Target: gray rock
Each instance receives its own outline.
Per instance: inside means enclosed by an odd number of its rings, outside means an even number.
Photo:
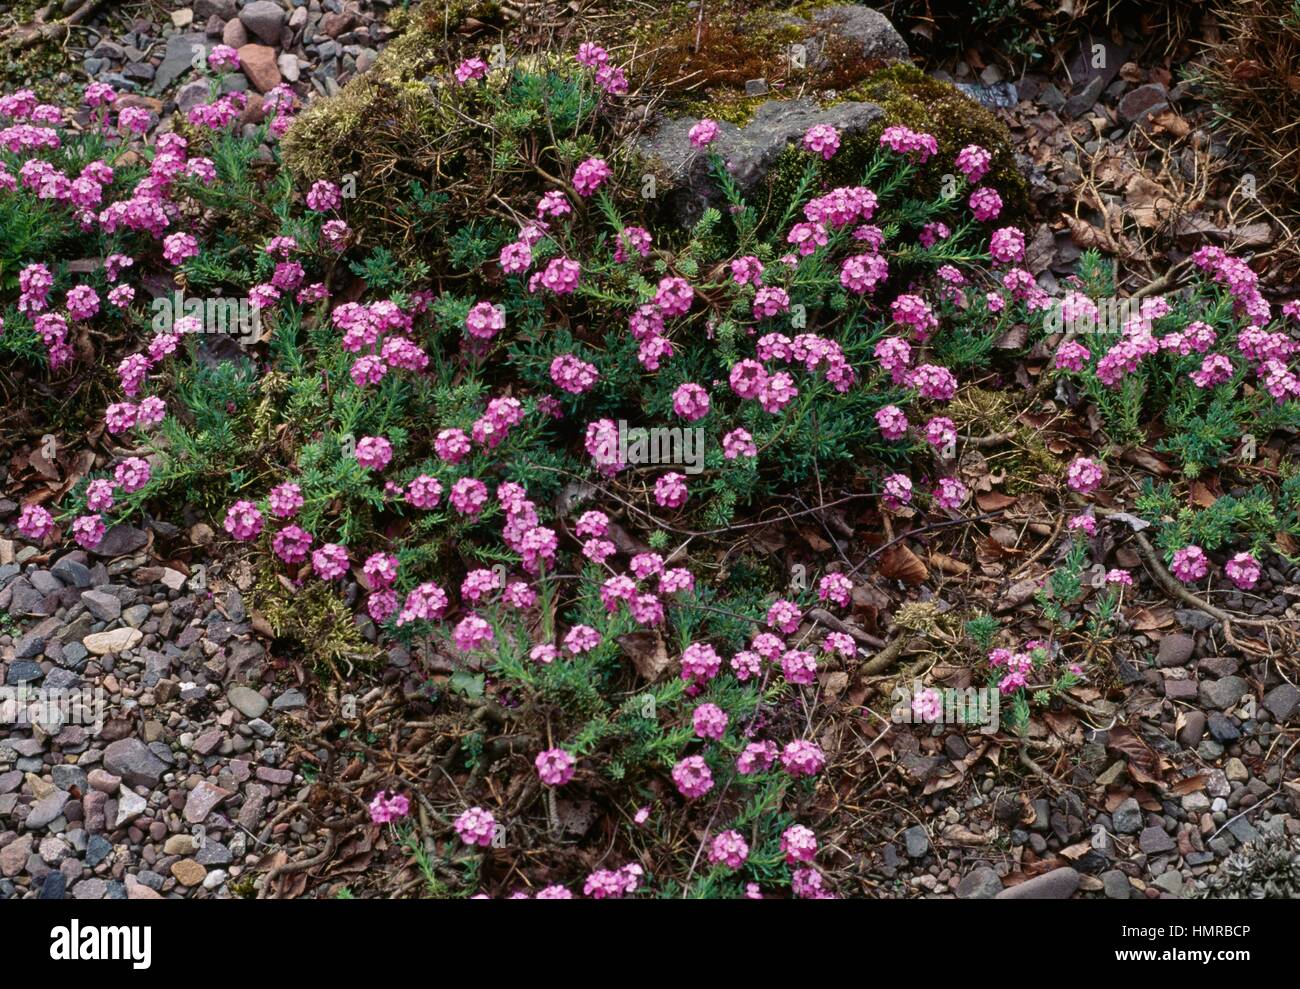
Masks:
[[[113,849],[111,843],[101,835],[91,835],[87,842],[85,857],[85,864],[92,869],[109,856]]]
[[[244,685],[234,685],[227,691],[227,698],[233,706],[248,718],[253,719],[259,718],[266,711],[269,706],[267,699],[258,692]]]
[[[103,764],[107,771],[121,778],[127,786],[157,786],[168,766],[138,738],[128,737],[110,743],[104,751]]]
[[[238,16],[240,21],[248,31],[268,45],[275,46],[279,44],[281,33],[286,17],[286,12],[280,5],[269,0],[255,0],[243,7]]]
[[[124,788],[119,793],[117,813],[113,828],[120,828],[133,821],[147,810],[147,801],[132,790]]]
[[[1132,90],[1121,99],[1117,108],[1120,119],[1126,123],[1131,124],[1152,114],[1168,106],[1168,91],[1164,85],[1157,83],[1148,83]]]
[[[1142,852],[1148,855],[1159,854],[1175,850],[1176,845],[1172,838],[1162,827],[1156,826],[1144,828],[1139,837],[1139,846]]]
[[[105,591],[97,590],[85,590],[81,596],[81,600],[91,614],[98,620],[110,623],[120,617],[122,610],[121,600],[116,596]]]
[[[909,60],[909,50],[904,40],[887,18],[878,11],[862,5],[855,4],[823,8],[812,15],[813,32],[806,42],[808,66],[816,72],[830,66],[832,57],[858,58],[870,62],[892,62]],[[833,38],[839,39],[840,43],[828,47],[827,42]]]
[[[1106,897],[1110,899],[1129,899],[1133,890],[1127,876],[1121,870],[1113,869],[1105,872],[1100,875]]]
[[[236,10],[235,0],[196,0],[193,4],[193,10],[196,21],[206,21],[209,17],[216,16],[225,22],[235,16]]]
[[[1271,713],[1278,722],[1284,722],[1290,719],[1300,705],[1300,690],[1289,683],[1283,683],[1272,690],[1263,698],[1263,706]]]
[[[193,49],[196,45],[202,47],[206,54],[210,49],[204,32],[182,32],[171,35],[168,39],[163,58],[155,73],[153,88],[155,92],[161,92],[192,68]],[[142,530],[134,529],[130,541],[139,544],[121,552],[133,552],[146,544],[147,536]],[[106,556],[120,555],[115,552],[102,552],[104,547],[102,542],[100,547],[95,551],[97,555]],[[106,543],[115,530],[129,527],[115,526],[105,536]]]
[[[46,900],[60,900],[66,897],[66,879],[61,871],[53,870],[46,875],[42,883],[39,899]]]
[[[28,830],[37,830],[47,826],[61,815],[65,806],[70,798],[70,794],[63,791],[58,790],[32,805],[25,823]]]
[[[291,688],[279,695],[271,705],[272,709],[276,711],[283,711],[300,709],[305,707],[307,702],[305,694],[296,688]]]
[[[930,844],[925,828],[919,824],[905,830],[903,835],[907,854],[913,858],[921,858],[928,852]]]
[[[963,877],[959,883],[956,892],[957,897],[963,899],[984,899],[995,898],[1003,889],[1002,882],[996,871],[988,866],[979,866]]]
[[[1171,869],[1155,879],[1154,885],[1175,897],[1180,897],[1184,887],[1184,880],[1181,874],[1176,870]]]
[[[1237,676],[1229,676],[1214,680],[1202,681],[1200,685],[1200,700],[1202,705],[1221,710],[1229,708],[1238,703],[1246,692],[1247,684],[1245,680]]]
[[[1182,666],[1191,659],[1194,648],[1195,642],[1192,636],[1181,633],[1174,633],[1165,636],[1160,642],[1156,660],[1160,667]]]
[[[51,571],[67,585],[79,588],[85,588],[90,586],[91,580],[90,569],[83,564],[68,557],[64,557],[54,564]]]
[[[1062,867],[1005,889],[996,895],[996,899],[1069,899],[1077,889],[1080,881],[1080,873],[1070,867]]]
[[[10,686],[15,686],[26,683],[30,683],[40,679],[43,675],[41,665],[31,660],[17,660],[9,665],[5,679],[5,683]]]
[[[1118,834],[1136,834],[1141,830],[1144,820],[1144,815],[1135,798],[1130,797],[1121,803],[1112,814],[1112,822],[1114,831]]]
[[[1212,736],[1216,741],[1226,744],[1235,741],[1242,736],[1235,719],[1217,711],[1212,711],[1208,717],[1208,727]]]
[[[1091,110],[1100,97],[1105,87],[1105,81],[1100,77],[1095,77],[1089,80],[1081,92],[1072,96],[1066,100],[1063,110],[1066,117],[1072,119],[1076,118]]]
[[[1180,744],[1189,749],[1194,748],[1199,744],[1204,735],[1207,725],[1207,718],[1205,714],[1198,710],[1187,711],[1184,717],[1184,726],[1178,733],[1178,740]]]
[[[760,105],[749,123],[743,128],[725,121],[719,124],[719,136],[710,149],[720,154],[741,190],[750,191],[765,175],[790,142],[798,140],[812,125],[832,124],[845,138],[865,131],[884,114],[880,107],[867,102],[845,102],[821,110],[811,99],[771,100]],[[662,119],[652,132],[638,138],[635,147],[651,166],[658,168],[668,185],[667,194],[670,210],[682,225],[692,225],[706,208],[719,202],[716,183],[709,171],[709,155],[691,146],[687,133],[700,118]]]

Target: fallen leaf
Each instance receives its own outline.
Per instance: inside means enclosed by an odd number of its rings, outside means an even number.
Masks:
[[[881,575],[889,579],[895,579],[911,585],[917,585],[925,581],[929,575],[928,567],[912,550],[902,543],[896,543],[882,553],[879,571]]]
[[[670,662],[662,636],[658,632],[648,631],[626,633],[615,639],[631,661],[638,674],[648,682],[655,682],[668,666]]]

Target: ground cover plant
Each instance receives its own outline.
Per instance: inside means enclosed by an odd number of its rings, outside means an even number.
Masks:
[[[95,82],[74,107],[44,103],[29,89],[0,96],[0,351],[12,372],[56,395],[108,365],[113,371],[89,429],[52,432],[19,455],[29,471],[58,463],[62,478],[21,501],[15,536],[39,554],[96,554],[124,532],[205,527],[212,545],[250,573],[259,627],[332,698],[388,676],[387,661],[402,655],[403,699],[438,770],[418,781],[390,736],[341,703],[297,752],[308,772],[351,800],[344,821],[382,841],[414,876],[402,892],[445,897],[829,897],[843,894],[844,838],[831,805],[856,799],[838,769],[842,731],[863,732],[904,654],[941,653],[955,678],[1005,700],[1000,738],[1036,776],[1034,716],[1093,707],[1112,683],[1143,570],[1168,596],[1217,620],[1231,647],[1259,657],[1295,636],[1273,619],[1227,613],[1215,596],[1224,583],[1247,595],[1297,559],[1300,479],[1289,444],[1300,427],[1295,301],[1271,302],[1246,258],[1202,245],[1166,281],[1120,299],[1112,268],[1092,249],[1051,293],[1034,273],[1026,186],[997,127],[982,145],[949,112],[963,97],[908,66],[872,71],[841,96],[879,101],[883,116],[865,135],[816,123],[791,141],[759,184],[739,184],[715,118],[697,112],[682,150],[708,172],[715,204],[684,228],[665,206],[660,175],[633,143],[647,74],[595,41],[507,56],[488,45],[450,63],[416,31],[353,90],[306,111],[288,85],[252,97],[232,85],[242,54],[223,43],[195,60],[208,91],[160,133],[150,110]],[[969,573],[938,541],[984,526],[976,558],[1024,575],[1047,553],[1050,566],[993,597],[981,588],[955,606],[925,586],[931,571]],[[996,528],[1023,494],[1060,517],[1033,556]],[[945,697],[931,686],[905,703],[910,722],[940,722]],[[166,560],[204,590],[195,537]],[[359,795],[318,754],[326,748],[355,763]],[[798,532],[810,549],[764,548],[774,527]],[[401,130],[392,144],[357,144],[366,128]],[[1162,466],[1123,488],[1135,458]],[[1033,603],[1032,636],[1008,612]],[[599,827],[573,823],[600,807]]]

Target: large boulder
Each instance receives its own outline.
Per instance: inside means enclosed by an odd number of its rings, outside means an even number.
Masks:
[[[657,182],[666,183],[669,211],[686,226],[694,223],[707,207],[720,202],[716,179],[710,174],[709,151],[721,154],[730,173],[744,193],[753,189],[766,175],[791,143],[800,139],[810,127],[824,123],[835,127],[844,138],[862,133],[884,115],[880,107],[872,103],[848,101],[821,108],[811,99],[765,101],[744,126],[721,121],[717,140],[705,151],[691,146],[688,132],[702,118],[686,117],[659,120],[653,129],[639,137],[634,148],[656,172]]]

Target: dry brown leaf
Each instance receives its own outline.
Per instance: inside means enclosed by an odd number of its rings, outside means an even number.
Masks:
[[[1016,503],[1018,497],[995,491],[977,494],[976,499],[979,508],[984,512],[997,511],[1008,507]]]
[[[886,578],[899,580],[908,584],[917,585],[925,581],[929,575],[928,567],[912,550],[902,543],[896,543],[882,553],[879,571]]]
[[[629,633],[617,637],[617,642],[631,661],[638,674],[648,682],[655,682],[668,666],[670,662],[662,636],[657,631],[642,631]]]

